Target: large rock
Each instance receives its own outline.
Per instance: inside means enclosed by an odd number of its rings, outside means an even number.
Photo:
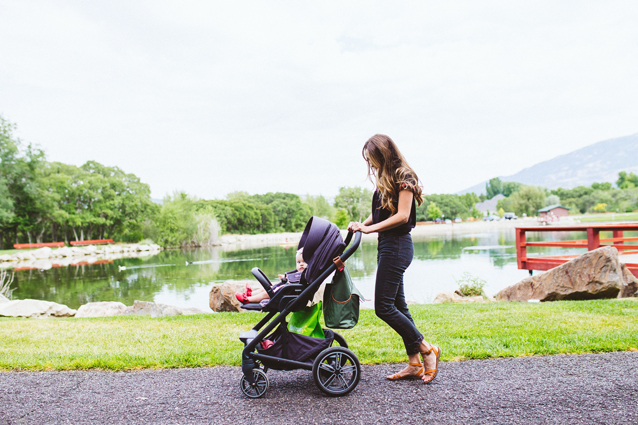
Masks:
[[[52,252],[53,250],[49,247],[43,247],[32,251],[32,255],[33,255],[35,259],[40,260],[44,259],[48,259],[52,256]]]
[[[57,249],[52,252],[52,255],[56,257],[69,257],[74,255],[72,248],[66,247],[62,247]]]
[[[141,301],[135,300],[133,306],[125,308],[124,315],[150,315],[151,317],[174,316],[183,315],[180,309],[176,307],[158,303]]]
[[[471,297],[459,295],[458,293],[454,292],[442,292],[437,295],[433,301],[434,304],[451,303],[467,303],[486,302],[490,301],[490,300],[481,296],[471,296]]]
[[[93,302],[80,306],[75,316],[76,318],[89,317],[103,317],[118,316],[124,314],[128,306],[120,302]]]
[[[526,301],[530,299],[544,301],[567,300],[579,300],[633,296],[638,288],[638,280],[618,260],[618,250],[614,247],[604,247],[586,253],[568,262],[539,275],[527,278],[501,291],[496,295],[497,299],[509,301]]]
[[[236,299],[235,294],[237,292],[244,292],[246,288],[246,284],[250,284],[254,291],[259,284],[259,283],[248,280],[238,281],[229,280],[222,283],[213,285],[209,295],[209,305],[212,310],[216,312],[242,312],[246,310],[241,309],[241,303]]]
[[[22,261],[35,260],[35,258],[31,252],[18,252],[12,255],[12,257],[18,261]]]
[[[0,255],[0,262],[16,261],[14,260],[16,259],[7,254],[3,254],[5,255]]]
[[[0,294],[0,303],[9,302],[10,300],[6,297],[4,295]]]
[[[0,316],[34,318],[63,317],[70,317],[76,315],[76,310],[71,309],[66,306],[52,302],[28,299],[24,300],[17,300],[5,302],[0,304]]]

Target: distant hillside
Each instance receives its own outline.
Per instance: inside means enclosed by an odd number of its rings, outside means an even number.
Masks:
[[[554,189],[559,187],[570,188],[583,185],[588,186],[595,182],[616,182],[619,171],[624,171],[638,173],[638,134],[602,141],[594,144],[540,163],[525,169],[513,175],[499,177],[504,181],[512,181]],[[478,194],[485,193],[486,182],[483,182],[457,193],[459,194],[474,192]]]

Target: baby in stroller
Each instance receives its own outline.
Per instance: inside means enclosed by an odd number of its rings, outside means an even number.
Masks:
[[[296,270],[284,273],[286,275],[279,274],[278,276],[280,280],[278,283],[272,286],[272,290],[275,292],[285,285],[291,283],[299,283],[302,272],[306,269],[307,265],[303,258],[303,247],[296,252]],[[266,290],[260,287],[253,291],[250,285],[246,284],[246,291],[242,293],[237,292],[235,295],[238,301],[239,301],[243,304],[252,303],[260,303],[261,301],[270,299],[270,297],[266,291]]]

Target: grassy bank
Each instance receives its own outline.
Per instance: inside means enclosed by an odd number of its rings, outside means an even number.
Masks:
[[[625,221],[638,221],[638,212],[634,212],[632,213],[611,213],[591,214],[579,216],[573,216],[573,218],[579,220],[583,223],[592,222],[602,222]]]
[[[221,314],[163,318],[128,316],[110,318],[33,320],[0,318],[0,370],[59,370],[96,368],[113,370],[238,365],[242,346],[237,339],[239,332],[249,330],[262,315],[255,313],[219,313]],[[478,305],[422,305],[410,307],[417,325],[427,339],[443,347],[443,360],[456,360],[572,353],[638,350],[638,299],[625,299],[533,304],[523,303],[498,303]],[[405,358],[401,339],[369,310],[361,311],[360,324],[352,330],[340,331],[363,363],[403,362]]]

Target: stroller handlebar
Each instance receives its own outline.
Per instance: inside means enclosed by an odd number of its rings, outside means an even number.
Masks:
[[[342,261],[346,261],[357,249],[360,244],[361,240],[361,231],[357,231],[353,233],[353,232],[349,231],[347,236],[344,242],[347,248],[341,256]],[[353,244],[348,247],[348,245],[352,239],[354,234],[354,239]]]

